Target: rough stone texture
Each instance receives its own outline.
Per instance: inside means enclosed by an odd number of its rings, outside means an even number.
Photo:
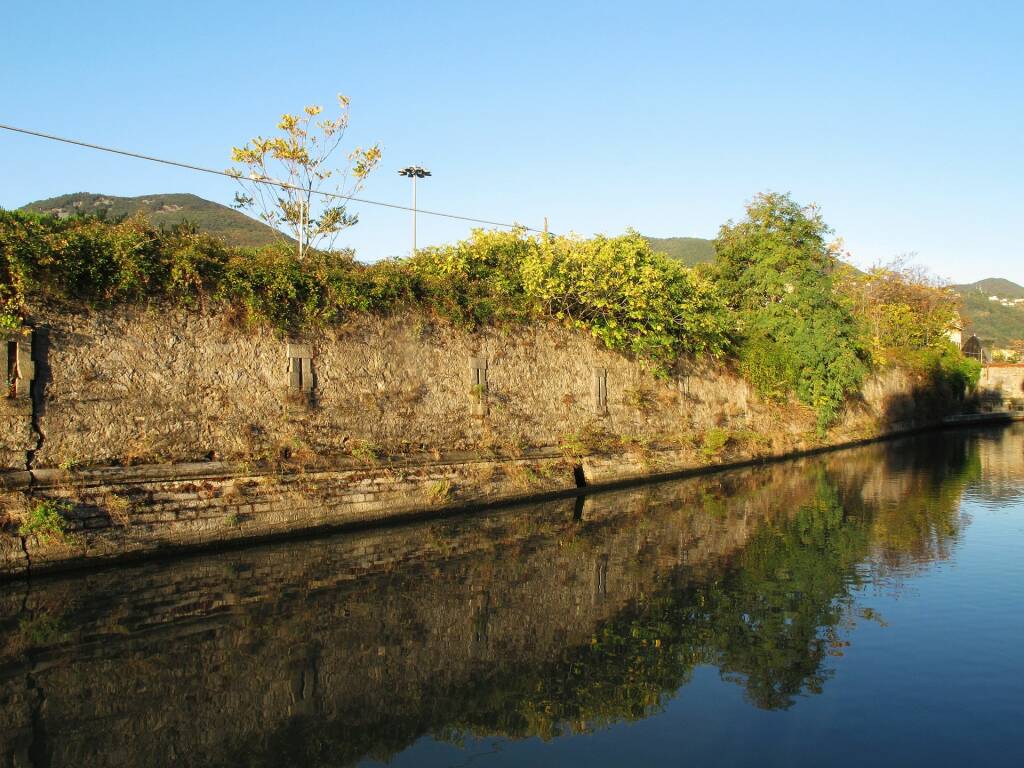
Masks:
[[[357,319],[348,327],[304,339],[312,351],[315,388],[311,396],[289,389],[288,341],[265,329],[234,329],[224,317],[156,307],[128,308],[107,312],[42,311],[35,321],[47,334],[45,389],[37,417],[43,441],[34,459],[35,468],[195,461],[210,457],[247,460],[310,459],[364,453],[403,454],[419,451],[497,450],[512,455],[525,448],[555,446],[584,434],[592,442],[681,446],[698,442],[708,429],[752,430],[765,435],[775,453],[814,443],[813,418],[806,408],[760,404],[745,382],[721,366],[692,362],[675,379],[658,380],[641,364],[604,349],[587,336],[554,324],[471,333],[419,316]],[[847,432],[875,429],[886,396],[907,383],[889,379],[868,384],[863,405],[851,412]],[[594,400],[594,368],[607,369],[607,415],[598,415]],[[486,357],[486,394],[474,389],[470,358]],[[23,468],[22,443],[5,445],[4,467]],[[20,425],[21,433],[30,435],[31,425]]]
[[[983,406],[986,410],[1003,409],[1018,411],[1024,409],[1024,365],[991,365],[983,367],[979,385],[979,394]]]
[[[414,512],[428,513],[452,506],[468,506],[504,498],[549,494],[575,487],[571,463],[561,456],[513,460],[477,460],[443,464],[374,465],[326,471],[296,471],[257,475],[236,467],[232,475],[215,466],[211,473],[171,479],[173,472],[152,472],[144,469],[85,473],[39,473],[30,498],[23,499],[23,508],[44,497],[67,505],[62,513],[70,528],[62,539],[32,535],[24,541],[25,563],[13,547],[6,563],[0,558],[0,572],[16,573],[26,565],[33,572],[76,562],[121,558],[173,548],[266,537],[298,530],[372,522]]]
[[[35,375],[35,368],[32,356],[32,338],[29,332],[0,331],[0,469],[26,469],[27,453],[36,447],[36,438],[32,425],[32,407],[30,387]]]
[[[0,471],[7,470],[26,469],[28,452],[36,447],[36,438],[32,428],[32,405],[30,400],[7,398],[0,398]]]
[[[688,376],[689,398],[676,381],[660,382],[641,366],[599,347],[589,338],[554,325],[470,333],[420,317],[362,318],[347,328],[309,338],[316,386],[311,400],[289,389],[288,342],[263,329],[232,329],[223,318],[163,309],[128,309],[107,313],[52,314],[39,319],[49,327],[48,381],[40,428],[46,440],[36,456],[35,467],[198,460],[207,456],[275,459],[283,455],[343,455],[369,447],[384,453],[557,445],[565,436],[591,427],[615,435],[651,439],[718,424],[746,424],[751,409],[747,385],[720,370],[703,367]],[[469,359],[475,354],[487,359],[486,419],[474,414],[475,393]],[[593,367],[608,368],[609,414],[596,417],[591,395]]]

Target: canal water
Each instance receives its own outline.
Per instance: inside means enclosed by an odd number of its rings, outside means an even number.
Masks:
[[[940,432],[796,461],[467,516],[0,585],[0,766],[288,766],[934,765],[1018,763],[1024,696],[1024,424],[1003,429]]]

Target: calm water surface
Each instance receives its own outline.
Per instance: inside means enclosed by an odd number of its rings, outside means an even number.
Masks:
[[[406,526],[0,586],[0,766],[166,766],[859,765],[978,765],[1019,762],[1024,707],[1024,424],[1003,430],[946,432],[750,470]]]

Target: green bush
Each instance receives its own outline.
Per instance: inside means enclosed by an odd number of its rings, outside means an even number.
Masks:
[[[709,461],[719,456],[731,440],[731,434],[728,430],[720,428],[711,428],[704,436],[701,452],[704,459]]]
[[[975,389],[980,379],[982,365],[975,359],[966,357],[950,342],[941,347],[916,350],[905,352],[901,357],[900,361],[903,366],[927,378],[928,384],[927,391],[935,401],[931,404],[934,411],[939,412],[955,402],[963,402],[969,392]]]
[[[665,371],[683,354],[718,356],[727,350],[732,319],[715,285],[668,257],[653,252],[648,242],[634,231],[617,238],[596,237],[588,240],[557,238],[534,249],[523,267],[524,287],[540,302],[543,313],[588,331],[610,348],[627,352],[656,362]]]
[[[527,238],[520,232],[475,232],[471,239],[451,246],[424,250],[411,262],[428,306],[456,323],[474,326],[491,322],[524,322],[544,316],[586,331],[609,347],[651,361],[657,370],[665,373],[681,354],[719,355],[726,350],[731,319],[713,284],[665,256],[652,252],[646,240],[634,232],[617,238],[596,237],[588,240],[567,237]]]
[[[717,261],[715,269],[720,289],[738,316],[741,370],[764,395],[778,399],[791,392],[816,411],[820,433],[836,420],[848,395],[856,391],[868,370],[868,354],[863,344],[863,334],[850,307],[834,286],[833,273],[837,264],[833,248],[825,242],[830,231],[815,208],[798,206],[788,195],[759,194],[747,208],[747,216],[741,222],[724,224],[715,243]]]
[[[19,534],[23,537],[34,536],[42,542],[66,542],[69,526],[65,516],[72,509],[69,503],[52,500],[44,500],[35,505],[30,511],[26,519],[19,528]]]

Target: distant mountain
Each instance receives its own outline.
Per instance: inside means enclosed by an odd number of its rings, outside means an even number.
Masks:
[[[663,253],[682,262],[688,266],[694,266],[700,263],[710,262],[714,260],[715,256],[713,241],[707,239],[692,237],[677,237],[663,238],[645,237],[654,251]]]
[[[186,220],[196,225],[200,230],[219,237],[229,244],[237,246],[260,246],[268,244],[280,238],[272,228],[261,222],[227,206],[190,194],[159,194],[136,197],[120,197],[91,193],[74,193],[35,202],[23,206],[22,210],[52,214],[63,217],[79,214],[106,215],[109,219],[143,212],[154,226],[170,226]]]
[[[967,332],[977,334],[984,344],[991,348],[1007,348],[1012,340],[1024,339],[1024,287],[1003,278],[989,278],[969,284],[953,286],[963,300],[963,313]]]
[[[972,291],[979,292],[986,296],[997,296],[1010,299],[1019,299],[1024,298],[1024,287],[1004,278],[987,278],[974,283],[955,286],[958,292],[962,293]]]

